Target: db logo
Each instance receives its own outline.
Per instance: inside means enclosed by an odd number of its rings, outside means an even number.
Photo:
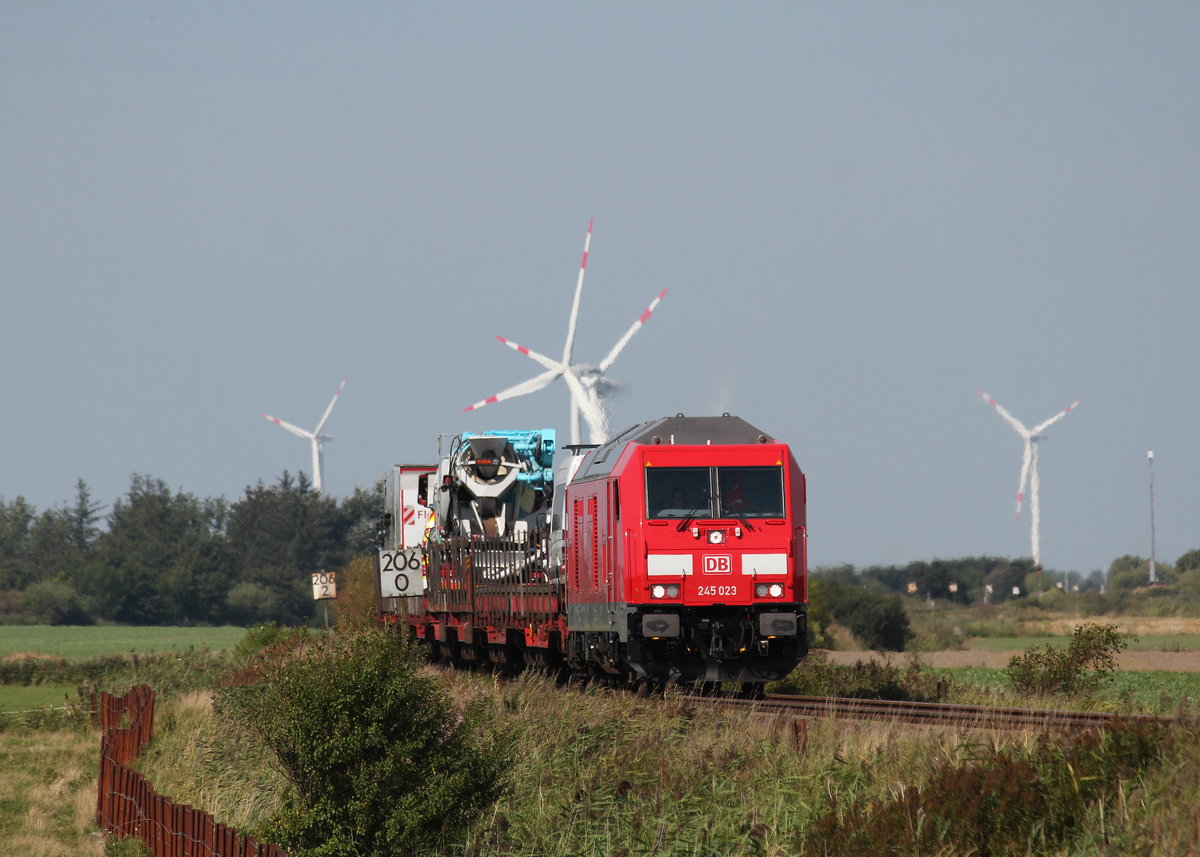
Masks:
[[[704,555],[702,558],[702,571],[706,574],[732,574],[732,559],[731,555]]]

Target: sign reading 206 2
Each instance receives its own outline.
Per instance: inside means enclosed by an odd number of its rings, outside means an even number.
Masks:
[[[419,549],[405,549],[407,550],[379,551],[380,587],[382,597],[396,597],[422,595],[425,587],[422,572],[421,553]]]

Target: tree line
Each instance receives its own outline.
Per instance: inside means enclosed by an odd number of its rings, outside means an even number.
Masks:
[[[1106,592],[1115,596],[1147,587],[1149,579],[1149,560],[1140,556],[1126,555],[1113,560],[1107,571],[1095,570],[1087,574],[1037,569],[1029,558],[969,557],[928,561],[916,561],[901,565],[878,565],[861,568],[846,565],[818,568],[815,573],[827,580],[863,586],[880,591],[929,599],[940,599],[961,604],[988,603],[996,604],[1055,591],[1063,593]],[[1156,581],[1177,596],[1200,599],[1200,548],[1185,552],[1175,563],[1156,562]]]
[[[84,624],[105,621],[129,624],[305,624],[314,613],[310,573],[344,569],[354,557],[374,552],[375,525],[383,510],[382,483],[340,500],[316,492],[303,472],[294,478],[286,471],[272,485],[249,486],[237,500],[203,499],[182,491],[171,491],[162,480],[134,473],[127,494],[113,503],[106,516],[84,480],[78,480],[74,502],[39,512],[21,497],[8,503],[0,499],[0,623]],[[1112,594],[1129,593],[1147,585],[1149,561],[1129,555],[1114,559],[1107,572],[1094,571],[1087,575],[1035,569],[1031,560],[984,556],[857,568],[847,565],[815,570],[835,603],[838,584],[879,592],[962,603],[1001,603],[1017,598],[1105,590]],[[1184,553],[1175,563],[1156,563],[1157,594],[1200,601],[1200,548]],[[859,610],[864,625],[889,638],[905,631],[892,628],[898,605]]]
[[[40,512],[20,497],[10,502],[0,501],[0,623],[85,624],[106,621],[128,624],[250,624],[269,621],[292,625],[307,623],[314,612],[310,573],[344,568],[354,556],[374,549],[375,523],[383,511],[382,484],[340,500],[316,492],[303,472],[295,479],[286,471],[274,484],[249,486],[236,501],[198,497],[183,491],[173,491],[160,479],[134,473],[127,494],[114,502],[106,517],[84,480],[77,481],[75,501]]]

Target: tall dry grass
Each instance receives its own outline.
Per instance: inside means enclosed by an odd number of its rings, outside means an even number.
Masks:
[[[36,729],[7,729],[0,737],[0,854],[34,857],[73,857],[77,855],[99,855],[104,853],[104,840],[94,822],[97,791],[99,734],[97,730],[72,728],[40,728]]]
[[[814,821],[833,812],[888,804],[919,788],[939,766],[964,764],[991,751],[1028,750],[1036,739],[1033,733],[1012,734],[811,719],[799,730],[791,717],[713,707],[707,701],[672,693],[648,700],[598,689],[564,691],[531,674],[512,681],[471,673],[437,673],[459,706],[488,714],[493,727],[516,737],[518,748],[509,791],[469,833],[465,841],[443,843],[437,854],[551,856],[564,855],[781,855],[798,853]],[[163,704],[153,745],[143,754],[141,768],[161,792],[214,813],[220,820],[253,833],[281,804],[283,781],[245,731],[214,712],[207,694],[191,694]],[[1196,806],[1200,805],[1200,740],[1180,740],[1165,762],[1114,783],[1114,801],[1091,808],[1069,847],[1045,853],[1096,855],[1135,853],[1158,857],[1200,853]]]
[[[152,783],[156,791],[180,804],[186,804],[210,813],[216,821],[253,836],[281,803],[284,780],[272,764],[268,753],[240,723],[217,716],[212,707],[212,691],[197,691],[161,700],[156,709],[154,738],[135,763],[135,768]]]

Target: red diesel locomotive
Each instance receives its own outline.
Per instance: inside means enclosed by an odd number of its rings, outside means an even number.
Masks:
[[[389,550],[381,550],[381,595],[403,596],[381,601],[385,619],[406,624],[410,636],[429,645],[432,656],[457,662],[495,662],[518,668],[527,664],[582,672],[616,681],[737,683],[750,687],[785,676],[807,653],[805,478],[788,448],[735,416],[687,418],[680,414],[632,427],[601,446],[559,449],[550,469],[553,432],[504,432],[461,436],[438,467],[407,468],[419,508],[414,515],[397,480],[383,534]],[[419,523],[420,511],[432,518],[418,549],[389,518]]]

